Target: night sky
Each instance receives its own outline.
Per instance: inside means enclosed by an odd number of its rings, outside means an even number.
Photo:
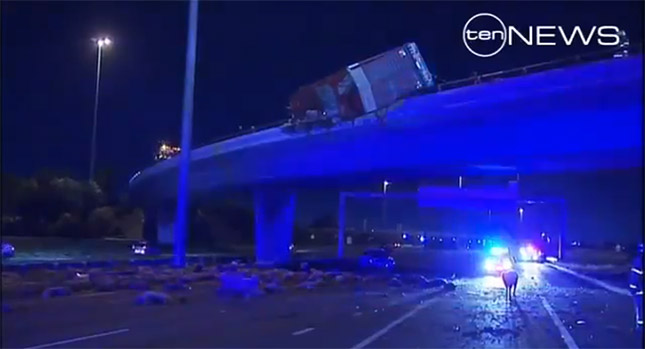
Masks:
[[[2,171],[27,175],[45,167],[70,171],[75,176],[85,178],[88,172],[95,75],[96,53],[91,37],[110,34],[115,44],[104,54],[99,111],[97,170],[112,168],[122,184],[136,171],[151,164],[154,149],[162,138],[179,143],[185,56],[188,2],[120,2],[98,1],[20,2],[2,1]],[[194,145],[198,146],[243,127],[257,126],[285,118],[285,108],[289,95],[301,85],[319,79],[347,65],[410,41],[418,44],[427,63],[441,78],[450,80],[469,76],[474,72],[489,72],[597,50],[598,46],[547,47],[535,48],[508,47],[493,59],[476,58],[466,50],[461,40],[461,31],[468,18],[482,10],[495,13],[511,25],[590,25],[613,24],[625,29],[633,43],[642,42],[642,2],[504,3],[475,4],[463,2],[332,3],[294,2],[202,2],[200,6],[198,52],[194,118]]]
[[[104,54],[99,111],[97,170],[112,169],[124,190],[128,178],[135,172],[153,163],[153,153],[159,141],[165,139],[179,144],[185,57],[188,2],[125,2],[91,1],[25,2],[5,1],[1,4],[2,171],[28,176],[43,168],[67,170],[78,178],[86,178],[88,173],[96,62],[96,49],[90,38],[108,34],[115,42]],[[258,126],[287,118],[285,108],[289,95],[302,85],[315,81],[348,65],[408,42],[416,41],[429,67],[442,79],[449,80],[526,65],[598,50],[600,46],[508,47],[494,58],[483,59],[474,56],[464,48],[461,36],[464,23],[477,12],[495,13],[508,24],[522,28],[531,25],[554,25],[571,26],[614,25],[626,30],[632,44],[642,44],[643,2],[522,2],[517,3],[417,2],[355,2],[351,3],[329,2],[200,2],[193,138],[196,147],[243,128]],[[631,225],[623,235],[642,231],[635,221],[642,213],[642,173],[638,173],[629,184],[641,182],[638,191],[622,179],[615,180],[622,189],[618,191],[623,204],[595,210],[611,213],[610,220],[628,219]],[[626,209],[632,212],[622,219],[618,213]],[[611,188],[613,179],[605,179],[607,189]],[[584,189],[571,189],[581,194]]]

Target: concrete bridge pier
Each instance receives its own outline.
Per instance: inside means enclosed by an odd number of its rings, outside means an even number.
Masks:
[[[270,187],[263,187],[255,190],[254,195],[255,229],[255,249],[256,263],[260,264],[273,265],[290,261],[291,252],[290,249],[293,239],[295,212],[296,195],[294,191],[287,189],[281,189]]]
[[[176,209],[174,205],[161,205],[163,206],[150,207],[145,210],[145,217],[143,231],[143,239],[154,245],[159,245],[170,246],[174,245],[174,230]]]
[[[165,246],[170,246],[174,245],[174,241],[175,219],[176,212],[175,205],[169,205],[169,207],[161,207],[157,213],[157,244]]]
[[[147,241],[152,244],[156,245],[158,241],[157,234],[157,209],[148,207],[144,208],[144,217],[143,232],[142,236],[143,240]]]

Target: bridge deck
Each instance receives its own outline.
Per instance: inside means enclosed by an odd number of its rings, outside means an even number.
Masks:
[[[470,168],[511,168],[523,171],[567,170],[576,168],[642,166],[642,55],[634,57],[602,61],[489,82],[407,99],[388,113],[385,124],[379,123],[373,115],[367,115],[357,120],[355,124],[346,123],[329,130],[318,130],[308,133],[287,133],[279,126],[208,145],[194,150],[191,155],[191,190],[202,191],[220,187],[255,184],[267,181],[293,180],[344,176],[365,171],[433,171],[440,168],[450,168],[461,172]],[[162,198],[174,197],[178,159],[173,158],[146,169],[132,179],[130,184],[133,193]]]

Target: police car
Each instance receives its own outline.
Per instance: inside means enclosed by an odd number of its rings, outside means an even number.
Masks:
[[[364,269],[383,270],[392,270],[396,264],[394,258],[390,256],[390,252],[388,249],[380,248],[367,249],[359,259],[359,266]]]
[[[494,246],[489,251],[488,256],[484,260],[483,267],[484,271],[488,274],[495,274],[497,275],[509,270],[513,269],[514,260],[512,256],[508,247]]]
[[[131,245],[131,248],[134,254],[139,255],[158,255],[161,253],[159,248],[151,245],[151,244],[146,241],[140,241],[136,243]]]

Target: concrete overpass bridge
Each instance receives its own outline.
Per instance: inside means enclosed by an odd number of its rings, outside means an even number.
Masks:
[[[500,171],[526,173],[642,167],[643,87],[642,55],[601,61],[544,71],[410,98],[390,110],[382,123],[373,115],[366,115],[351,123],[305,133],[292,133],[279,126],[201,147],[191,152],[190,195],[208,195],[221,188],[254,187],[257,258],[264,261],[277,261],[288,257],[295,206],[295,193],[287,187],[276,187],[277,183],[351,178],[358,173],[379,172],[415,176],[452,173],[459,175],[475,172]],[[159,242],[172,242],[172,209],[161,203],[172,202],[176,195],[179,158],[172,158],[144,170],[131,179],[130,186],[134,198],[143,202],[157,223]]]

